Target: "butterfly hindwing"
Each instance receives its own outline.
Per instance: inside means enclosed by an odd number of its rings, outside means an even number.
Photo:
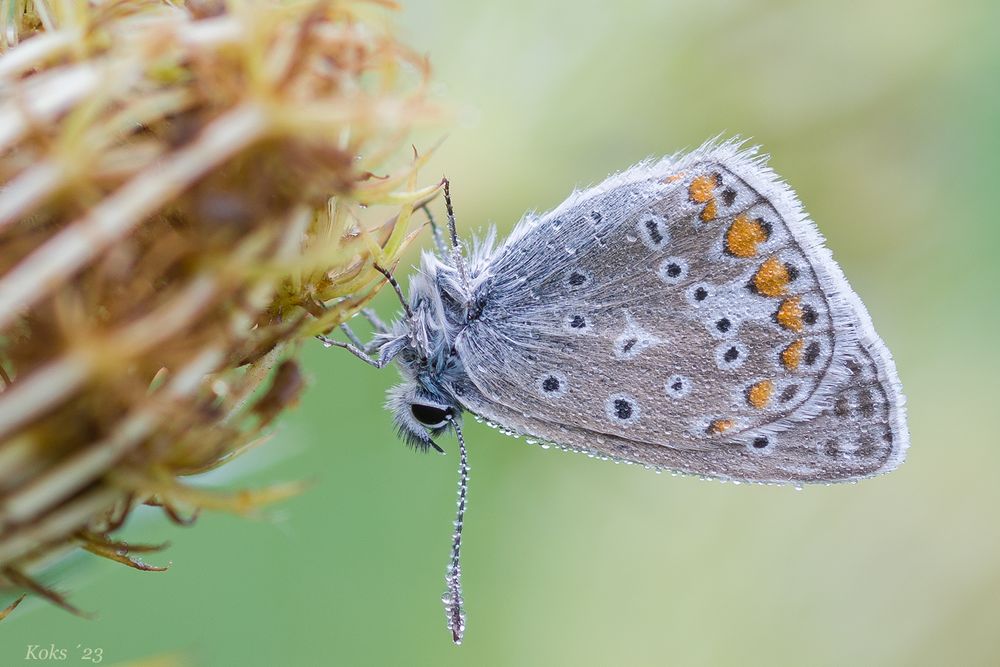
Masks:
[[[522,221],[502,247],[481,256],[473,268],[487,279],[485,305],[455,343],[471,383],[459,398],[468,409],[517,431],[581,450],[697,474],[762,481],[798,481],[853,478],[892,468],[905,444],[905,427],[894,367],[863,309],[792,194],[757,158],[731,144],[703,148],[685,157],[641,164],[575,196],[550,213]]]

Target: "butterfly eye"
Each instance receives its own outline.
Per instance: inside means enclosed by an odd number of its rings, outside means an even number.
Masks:
[[[441,426],[452,416],[452,412],[451,408],[442,408],[435,406],[420,404],[411,404],[411,412],[414,418],[423,425],[432,428]]]

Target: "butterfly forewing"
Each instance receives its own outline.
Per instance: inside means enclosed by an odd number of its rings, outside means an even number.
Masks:
[[[901,399],[891,361],[864,311],[792,194],[758,159],[727,144],[699,150],[684,158],[639,165],[573,197],[551,213],[521,222],[508,241],[474,268],[487,277],[485,305],[455,344],[471,382],[459,397],[467,408],[512,429],[581,450],[697,474],[761,481],[820,481],[859,477],[892,468],[906,444]]]

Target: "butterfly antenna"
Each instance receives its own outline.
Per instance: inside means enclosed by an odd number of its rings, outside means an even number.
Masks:
[[[446,591],[442,598],[445,606],[448,628],[452,634],[453,642],[457,645],[462,643],[465,627],[465,617],[461,587],[461,573],[460,556],[462,533],[466,507],[469,472],[465,442],[458,421],[451,419],[457,435],[460,455],[457,512],[452,543],[451,557],[446,572]]]
[[[459,272],[460,278],[463,284],[468,286],[468,279],[458,237],[455,218],[450,192],[450,182],[447,178],[443,178],[444,193],[452,251],[453,261]]]

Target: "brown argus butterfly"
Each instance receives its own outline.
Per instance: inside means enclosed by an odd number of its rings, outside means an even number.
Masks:
[[[792,191],[765,164],[765,158],[732,142],[708,144],[689,154],[644,162],[572,195],[552,212],[524,217],[499,246],[492,231],[466,255],[461,252],[446,186],[451,244],[446,246],[435,227],[438,254],[425,253],[406,302],[392,277],[386,274],[404,304],[405,315],[381,333],[365,348],[349,330],[351,345],[324,338],[325,344],[342,346],[379,368],[396,359],[404,381],[389,393],[388,403],[404,440],[420,449],[438,448],[431,437],[454,428],[460,443],[461,471],[458,517],[444,600],[454,640],[460,642],[464,626],[459,578],[459,554],[468,469],[459,416],[465,410],[529,441],[651,467],[734,481],[794,484],[851,481],[890,471],[902,462],[908,442],[903,396],[891,356],[874,329],[867,310],[849,285]]]

